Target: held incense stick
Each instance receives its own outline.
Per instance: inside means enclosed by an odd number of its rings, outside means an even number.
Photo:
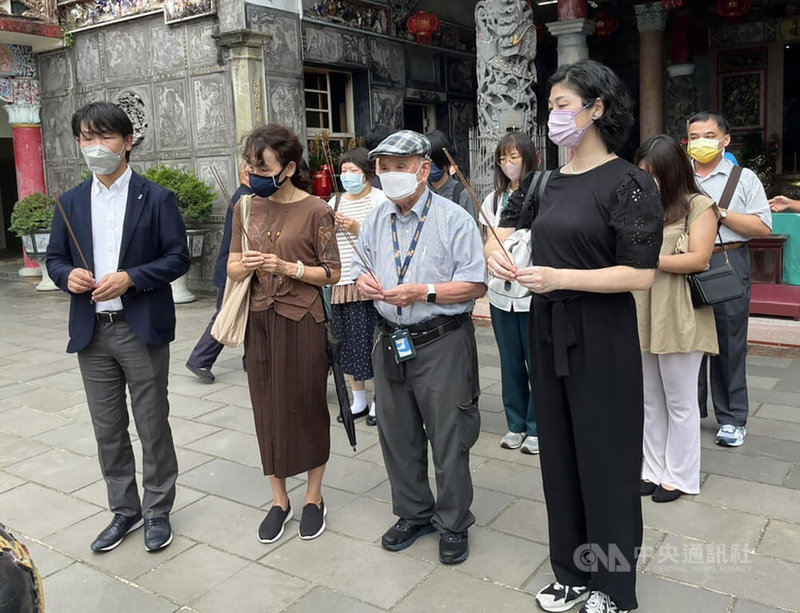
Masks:
[[[224,197],[225,198],[230,209],[235,213],[235,206],[232,201],[230,196],[225,187],[215,166],[211,165],[210,169],[211,173]],[[252,241],[243,225],[239,215],[233,214],[232,216],[242,233],[248,241],[248,245],[253,245]]]
[[[60,198],[56,197],[56,205],[62,217],[63,218],[69,234],[73,241],[77,249],[85,270],[91,271],[82,249],[78,241],[71,224],[66,214],[60,201]]]

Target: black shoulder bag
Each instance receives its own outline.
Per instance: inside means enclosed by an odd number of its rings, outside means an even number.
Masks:
[[[720,239],[720,245],[725,261],[722,265],[705,271],[686,275],[690,288],[693,307],[699,308],[732,300],[742,297],[745,291],[744,285],[730,262],[719,232],[720,223],[718,223],[717,235]],[[732,170],[718,205],[721,208],[727,209],[730,203],[741,173],[741,167],[735,166]],[[684,232],[688,234],[688,214],[685,221]]]

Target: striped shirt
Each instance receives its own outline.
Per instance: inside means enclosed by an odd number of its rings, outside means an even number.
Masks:
[[[386,200],[383,192],[379,189],[373,188],[366,196],[355,200],[351,200],[342,195],[339,206],[338,212],[363,224],[368,212]],[[352,284],[353,282],[350,277],[350,264],[354,255],[354,251],[349,240],[344,236],[345,230],[337,226],[336,234],[341,263],[341,277],[337,285],[343,286]],[[334,196],[328,202],[332,209],[335,205],[336,197]],[[357,235],[350,233],[353,242],[357,241]]]
[[[485,262],[481,237],[474,219],[460,206],[426,189],[410,211],[404,216],[395,204],[387,199],[366,216],[358,242],[358,247],[386,291],[398,286],[398,278],[392,236],[391,215],[395,212],[401,258],[403,262],[416,230],[420,215],[429,195],[432,194],[432,203],[415,251],[404,279],[405,283],[436,284],[457,281],[484,283],[485,277]],[[459,303],[447,304],[416,302],[402,309],[401,321],[398,321],[396,307],[380,300],[374,303],[381,316],[396,324],[413,325],[440,315],[452,316],[473,311],[474,300]],[[367,271],[359,257],[354,256],[351,268],[351,278],[355,280]]]

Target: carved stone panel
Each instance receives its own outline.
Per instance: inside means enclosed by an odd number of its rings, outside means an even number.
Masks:
[[[157,142],[160,151],[187,149],[190,147],[190,139],[188,123],[188,104],[185,80],[176,80],[160,83],[156,87],[157,129]]]
[[[103,30],[103,52],[105,76],[108,81],[112,81],[135,77],[141,79],[150,73],[150,60],[149,31],[145,22],[139,22],[134,24],[122,24]]]
[[[40,55],[40,69],[42,93],[46,96],[58,95],[65,92],[72,87],[72,78],[71,65],[68,54],[64,52]]]
[[[200,148],[218,147],[229,143],[230,138],[233,128],[227,125],[231,116],[226,100],[226,87],[223,76],[219,74],[212,74],[195,78],[192,82],[194,117],[190,123],[194,126],[193,132],[196,146]]]
[[[342,60],[346,63],[367,67],[369,64],[369,46],[367,37],[355,34],[347,33],[342,34],[343,42],[343,56]]]
[[[304,27],[303,46],[303,56],[305,61],[315,61],[329,63],[336,63],[341,61],[343,57],[343,39],[340,32],[320,27],[307,25]]]
[[[83,86],[95,84],[100,82],[102,77],[101,72],[99,45],[99,33],[95,31],[91,31],[76,35],[74,46],[74,52],[77,82],[78,86]]]
[[[45,158],[47,160],[72,159],[77,156],[76,144],[71,131],[71,118],[73,111],[72,102],[70,96],[55,97],[43,102],[41,111]]]
[[[154,73],[159,74],[181,70],[185,68],[186,63],[184,37],[185,28],[177,27],[169,27],[159,22],[153,24],[150,31],[152,55],[152,64]]]
[[[75,108],[76,110],[89,103],[107,100],[107,92],[103,89],[93,89],[80,92],[75,94]]]
[[[133,85],[127,87],[109,91],[109,99],[120,106],[128,115],[133,123],[134,131],[133,141],[139,156],[155,152],[155,144],[153,120],[153,107],[151,89],[151,85]]]
[[[212,21],[205,20],[200,22],[192,24],[186,28],[186,33],[188,44],[188,55],[189,65],[192,67],[217,63],[218,49],[212,35],[214,31],[214,25]]]
[[[303,134],[305,129],[304,104],[302,86],[298,80],[275,77],[268,77],[268,115],[267,119],[269,123],[278,123],[289,127],[299,135]]]
[[[79,183],[79,178],[82,174],[77,171],[75,165],[71,163],[63,166],[56,166],[49,163],[46,167],[46,176],[47,190],[50,195],[59,196]]]
[[[238,186],[238,182],[234,168],[233,160],[231,156],[217,156],[211,157],[198,158],[196,161],[196,170],[197,176],[211,187],[218,195],[214,205],[214,213],[224,215],[227,204],[220,193],[210,167],[214,166],[218,172],[223,183],[229,194],[232,194]]]
[[[222,32],[230,30],[239,29],[245,27],[244,14],[244,6],[251,6],[239,0],[217,0],[217,15]]]
[[[405,87],[405,66],[403,44],[389,42],[385,40],[372,38],[370,42],[370,68],[372,83],[381,86],[400,88]]]
[[[373,90],[373,123],[386,125],[396,129],[402,129],[404,123],[403,102],[403,92],[391,90]]]
[[[297,15],[282,11],[270,10],[250,4],[246,4],[248,19],[253,30],[271,35],[269,42],[264,48],[265,64],[268,72],[295,75],[302,71],[302,62],[300,44],[300,23]]]

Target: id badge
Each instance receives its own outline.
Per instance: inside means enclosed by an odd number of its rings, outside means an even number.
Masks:
[[[407,329],[397,329],[390,337],[392,343],[391,345],[395,356],[395,360],[399,363],[412,359],[416,357],[416,351]]]

